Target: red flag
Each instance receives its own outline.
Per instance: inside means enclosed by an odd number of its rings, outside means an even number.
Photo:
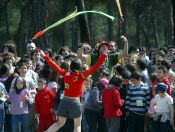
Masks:
[[[37,38],[43,34],[44,34],[44,30],[37,32],[33,38],[31,39],[36,39]]]

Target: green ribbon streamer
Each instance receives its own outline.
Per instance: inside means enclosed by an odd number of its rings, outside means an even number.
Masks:
[[[65,22],[66,22],[66,21],[71,19],[82,14],[89,13],[94,13],[102,15],[112,20],[112,22],[115,18],[114,17],[100,11],[93,10],[91,11],[85,11],[77,12],[77,9],[76,11],[72,13],[64,18],[56,22],[50,26],[43,30],[45,32]]]

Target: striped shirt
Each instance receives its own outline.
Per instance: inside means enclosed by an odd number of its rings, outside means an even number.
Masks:
[[[143,83],[139,85],[136,85],[138,86],[131,84],[133,85],[130,85],[127,91],[126,101],[125,104],[126,111],[129,111],[133,112],[137,114],[145,114],[148,110],[150,102],[150,92],[149,88],[147,84],[143,84]]]

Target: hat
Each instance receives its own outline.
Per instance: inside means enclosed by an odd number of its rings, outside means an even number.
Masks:
[[[35,43],[32,42],[27,44],[27,48],[32,47],[34,49],[36,49],[36,47]]]
[[[168,86],[166,84],[162,83],[158,83],[156,90],[158,92],[162,92],[163,93],[164,91],[165,93],[168,88]]]
[[[97,46],[95,46],[98,51],[100,47],[100,46],[105,45],[106,45],[109,50],[110,48],[110,44],[105,41],[101,40],[95,45]]]
[[[105,86],[105,87],[109,86],[109,80],[105,78],[102,78],[102,80],[101,78],[99,82]]]

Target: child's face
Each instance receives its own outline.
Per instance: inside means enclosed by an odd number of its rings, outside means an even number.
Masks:
[[[23,87],[23,81],[20,79],[18,79],[16,83],[16,87],[19,89],[22,89]]]
[[[86,90],[89,90],[91,87],[91,83],[90,82],[86,80],[84,84]]]
[[[127,79],[123,78],[122,80],[122,84],[127,84],[125,85],[129,84],[129,79]]]
[[[158,69],[157,71],[157,75],[158,79],[164,78],[166,75],[162,70]]]
[[[46,83],[42,82],[39,82],[38,85],[38,89],[41,90],[45,88],[46,87]]]
[[[161,98],[165,97],[165,92],[158,92],[158,93]]]
[[[139,80],[132,78],[131,77],[131,82],[135,85],[141,84],[140,83],[140,78]]]
[[[23,65],[24,66],[21,66],[19,70],[20,74],[21,75],[25,75],[27,72],[28,71],[27,66]]]

